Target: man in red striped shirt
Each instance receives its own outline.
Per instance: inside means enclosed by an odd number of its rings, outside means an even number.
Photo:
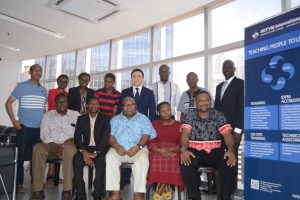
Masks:
[[[115,80],[116,79],[114,74],[110,73],[109,73],[105,75],[104,80],[104,88],[101,88],[94,93],[94,95],[97,99],[98,98],[100,105],[100,112],[101,114],[105,114],[112,118],[113,117],[116,115],[118,106],[119,100],[121,93],[114,88]]]

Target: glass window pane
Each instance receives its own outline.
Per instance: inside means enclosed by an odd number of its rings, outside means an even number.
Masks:
[[[156,60],[162,60],[164,59],[182,55],[200,51],[204,49],[204,14],[199,14],[201,15],[194,16],[190,18],[156,29],[157,39],[157,47]]]
[[[281,12],[281,0],[263,0],[263,4],[261,0],[251,0],[253,1],[245,0],[237,0],[230,3],[224,5],[212,10],[212,46],[214,47],[245,39],[244,38],[244,28],[252,24],[262,20],[273,15]]]
[[[291,7],[295,7],[299,5],[300,5],[300,0],[291,0]]]
[[[75,51],[71,52],[70,52],[62,54],[62,68],[61,73],[64,74],[68,75],[69,76],[73,76],[75,73],[75,61],[76,55]]]
[[[212,70],[213,78],[213,82],[212,86],[213,88],[211,91],[214,96],[215,96],[215,90],[217,85],[225,79],[223,74],[222,71],[222,66],[224,61],[228,59],[232,60],[235,64],[236,70],[235,75],[240,78],[243,79],[244,79],[244,48],[240,48],[242,49],[231,50],[233,51],[228,51],[220,53],[213,55],[212,60],[213,58],[213,72]]]
[[[57,62],[57,56],[47,56],[47,66],[46,70],[45,79],[47,79],[56,78]]]
[[[47,90],[49,90],[57,87],[57,83],[55,82],[45,82],[44,86],[45,86]]]
[[[133,66],[148,63],[150,62],[150,58],[151,52],[150,54],[151,44],[151,36],[150,32],[146,32],[138,35],[133,36],[126,39],[117,41],[114,45],[115,48],[114,63],[115,66],[113,66],[114,69],[118,68]]]
[[[128,71],[123,71],[116,74],[116,89],[120,91],[127,88],[132,86],[131,81],[131,72],[132,70]],[[144,86],[149,88],[151,84],[150,81],[150,68],[148,67],[142,67],[144,68],[139,68],[143,71],[144,75],[144,80],[143,84]]]
[[[87,49],[84,49],[80,51],[81,58],[80,59],[79,74],[83,72],[86,72],[86,61],[87,53]]]
[[[42,57],[35,59],[35,63],[40,65],[44,71],[45,67],[45,62],[46,58],[45,57]]]
[[[90,88],[96,90],[100,88],[104,87],[104,75],[100,75],[96,74],[98,75],[91,75],[91,77],[89,85]]]
[[[107,44],[103,44],[93,48],[91,48],[91,52],[90,69],[90,73],[101,72],[106,71],[108,70],[109,62],[109,58],[110,46],[108,42]]]

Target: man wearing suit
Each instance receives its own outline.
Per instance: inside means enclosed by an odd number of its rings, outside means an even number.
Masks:
[[[100,200],[102,196],[104,189],[105,161],[105,156],[109,148],[110,126],[110,119],[107,115],[103,115],[99,113],[99,101],[95,96],[89,99],[87,106],[88,112],[78,118],[77,123],[75,131],[74,141],[78,151],[74,157],[73,163],[73,167],[74,175],[73,182],[76,193],[76,197],[75,200],[86,200],[85,184],[83,178],[83,169],[84,165],[92,166],[95,165],[96,173],[93,185],[94,185],[94,190],[92,194],[94,200]]]
[[[131,75],[132,87],[123,90],[120,99],[118,109],[118,113],[122,112],[122,107],[121,103],[125,97],[129,96],[134,98],[137,104],[137,111],[145,115],[152,121],[156,119],[156,111],[155,100],[153,91],[143,86],[144,74],[142,70],[140,69],[134,69],[131,73]]]
[[[68,98],[68,109],[74,110],[79,112],[82,114],[86,113],[86,103],[94,94],[94,90],[91,89],[87,87],[89,83],[90,79],[90,75],[88,73],[82,72],[78,77],[79,82],[79,86],[78,87],[74,87],[69,89]]]
[[[234,148],[235,156],[238,157],[238,149],[240,144],[241,138],[241,134],[243,130],[244,124],[244,80],[238,78],[234,76],[236,68],[233,61],[229,60],[225,60],[223,64],[223,68],[222,70],[225,77],[225,81],[219,84],[216,88],[215,105],[215,109],[219,110],[224,114],[226,118],[233,128],[233,134],[235,143]],[[234,178],[235,180],[235,186],[237,186],[237,165],[236,168],[236,173]]]

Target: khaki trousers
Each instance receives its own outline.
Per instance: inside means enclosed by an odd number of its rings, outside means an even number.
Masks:
[[[127,156],[129,155],[120,156],[116,151],[114,148],[110,148],[110,149],[106,155],[106,190],[109,191],[119,191],[120,189],[120,168],[121,163],[133,163],[132,167],[132,171],[134,180],[134,192],[145,193],[146,193],[146,179],[149,167],[148,150],[145,146],[132,157]]]
[[[39,191],[43,190],[44,184],[44,178],[45,164],[47,160],[59,159],[55,152],[51,149],[49,145],[45,143],[38,143],[33,147],[32,162],[32,166],[33,184],[32,188],[33,192]],[[72,190],[73,167],[73,158],[77,151],[77,150],[74,144],[68,144],[64,145],[64,153],[62,158],[63,166],[63,178],[64,180],[63,185],[64,191],[68,190]]]

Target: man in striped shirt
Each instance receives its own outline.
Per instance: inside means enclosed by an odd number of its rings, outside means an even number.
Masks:
[[[101,114],[105,114],[112,118],[112,117],[116,115],[118,106],[119,100],[121,93],[114,88],[115,80],[115,75],[111,73],[109,73],[105,75],[104,80],[104,88],[102,88],[96,91],[94,94],[95,97],[98,98],[100,105],[100,112]]]
[[[18,190],[20,192],[24,192],[23,186],[24,176],[24,171],[23,166],[24,160],[31,160],[32,148],[36,143],[40,142],[40,126],[41,120],[45,111],[45,106],[47,102],[47,91],[45,87],[41,85],[39,81],[42,75],[42,70],[41,65],[35,64],[30,67],[29,73],[31,76],[30,80],[19,83],[17,85],[7,100],[5,105],[7,113],[8,114],[15,129],[17,129],[16,141],[16,145],[19,151],[18,154],[17,180]],[[18,100],[19,105],[18,110],[18,119],[15,118],[13,111],[12,104],[16,101],[14,100]]]

